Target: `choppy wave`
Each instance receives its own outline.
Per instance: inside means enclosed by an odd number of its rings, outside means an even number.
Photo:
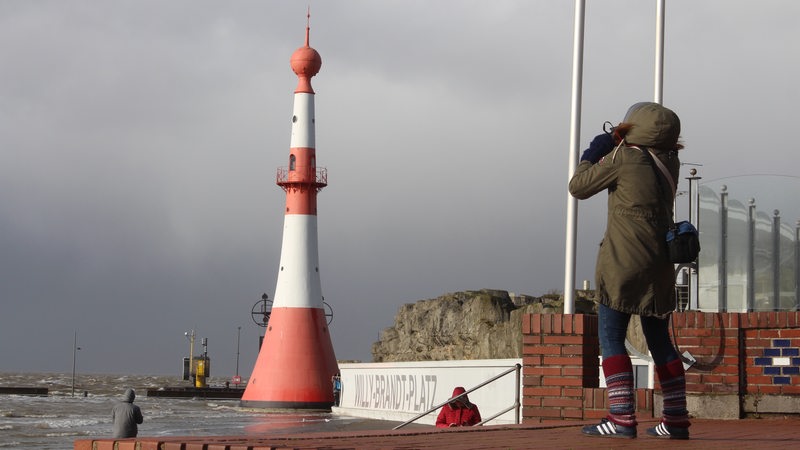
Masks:
[[[0,373],[0,386],[35,387],[48,387],[48,396],[34,396],[14,395],[0,396],[0,430],[3,436],[0,448],[73,449],[75,439],[91,437],[109,437],[111,433],[111,408],[127,387],[137,391],[136,403],[142,410],[145,420],[139,428],[139,436],[180,436],[260,434],[294,430],[323,431],[337,419],[328,414],[297,414],[266,413],[238,407],[238,400],[172,399],[145,396],[147,389],[168,386],[179,386],[182,382],[177,377],[122,375],[81,375],[75,379],[74,397],[71,374],[11,373]],[[223,385],[225,380],[216,382],[212,377],[210,385]]]

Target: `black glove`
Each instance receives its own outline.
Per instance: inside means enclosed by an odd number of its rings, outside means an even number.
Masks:
[[[595,165],[598,162],[614,148],[614,142],[612,136],[606,133],[599,134],[591,142],[588,149],[587,148],[583,153],[580,161],[588,161]]]

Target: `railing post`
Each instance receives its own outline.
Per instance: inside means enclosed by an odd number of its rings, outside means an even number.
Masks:
[[[720,228],[718,266],[719,289],[718,298],[718,312],[725,312],[728,310],[727,287],[727,274],[728,270],[727,266],[728,260],[727,253],[728,231],[728,221],[729,201],[728,197],[727,186],[723,185],[721,188],[720,199],[720,220],[719,224]]]
[[[773,212],[772,235],[772,242],[773,246],[772,251],[773,262],[772,260],[773,282],[773,288],[772,311],[780,311],[780,288],[781,268],[780,264],[781,260],[780,255],[780,233],[781,229],[780,214],[780,210],[776,209]]]
[[[800,310],[800,220],[796,220],[795,237],[795,311]]]
[[[699,214],[700,209],[699,207],[700,203],[699,180],[703,177],[697,176],[697,170],[693,168],[690,171],[690,176],[686,178],[689,182],[689,220],[702,234],[702,226]],[[689,281],[689,295],[690,309],[695,310],[699,309],[699,273],[700,269],[699,261],[697,261],[688,267]]]
[[[751,312],[755,310],[755,270],[754,266],[755,252],[755,230],[756,210],[755,199],[751,198],[748,202],[748,231],[747,266],[747,311]]]
[[[515,424],[520,424],[520,407],[521,405],[520,398],[521,390],[520,392],[521,378],[521,368],[522,368],[521,364],[516,364],[515,397]]]

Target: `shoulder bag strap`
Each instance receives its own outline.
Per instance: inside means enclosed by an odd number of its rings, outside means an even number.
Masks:
[[[673,202],[677,191],[676,186],[668,170],[658,158],[653,153],[650,149],[643,150],[642,148],[631,144],[629,147],[639,150],[647,157],[656,176],[658,186],[663,196],[663,190],[659,178],[659,174],[656,168],[658,168],[663,176],[669,184],[672,192],[672,198]]]
[[[651,157],[651,159],[655,164],[661,172],[669,184],[671,188],[674,200],[676,193],[676,186],[668,170],[664,165],[653,153],[649,148],[647,151]]]
[[[636,146],[630,146],[641,151],[649,159],[651,167],[656,177],[656,183],[661,195],[664,196],[664,190],[662,184],[659,179],[660,177],[657,168],[658,167],[666,180],[668,181],[672,190],[672,201],[674,201],[676,191],[676,187],[667,169],[653,153],[648,148],[646,151]],[[669,215],[669,220],[671,224],[671,228],[675,228],[674,219]]]

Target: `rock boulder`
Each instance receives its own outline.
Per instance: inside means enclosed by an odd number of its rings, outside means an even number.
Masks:
[[[563,311],[563,297],[555,293],[539,297],[512,294],[507,291],[483,289],[479,291],[466,291],[447,294],[433,299],[422,300],[400,307],[395,317],[395,324],[382,332],[379,341],[372,345],[373,362],[521,358],[521,316],[527,313],[557,313]],[[588,298],[592,291],[578,291],[575,312],[593,314],[595,309],[594,303]]]

